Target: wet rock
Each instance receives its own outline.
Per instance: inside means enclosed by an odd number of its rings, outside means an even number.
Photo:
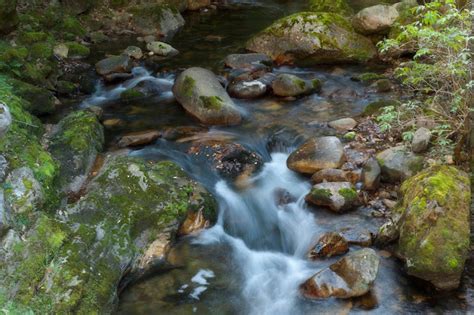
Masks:
[[[365,190],[376,190],[380,184],[381,170],[380,166],[378,162],[375,158],[371,158],[366,161],[366,162],[363,168],[362,173],[362,178],[363,186]]]
[[[321,137],[308,140],[289,156],[287,163],[288,168],[299,173],[312,174],[320,170],[328,168],[338,168],[343,164],[345,157],[343,147],[340,141],[337,137],[330,136],[326,137]]]
[[[335,212],[343,212],[355,208],[359,203],[359,199],[358,194],[351,183],[347,182],[325,182],[314,185],[309,194],[304,198],[307,202],[317,206],[321,206],[326,207]]]
[[[4,136],[8,131],[9,130],[12,123],[12,119],[9,108],[6,104],[0,103],[0,138]]]
[[[117,118],[109,118],[111,119],[107,119],[102,122],[103,126],[107,128],[115,128],[120,127],[125,125],[125,121],[121,119]]]
[[[379,257],[373,249],[365,248],[348,254],[337,262],[317,273],[300,286],[301,293],[308,298],[327,298],[331,297],[346,298],[361,296],[369,292],[377,276],[379,264]]]
[[[125,81],[131,79],[133,76],[133,74],[129,73],[112,73],[104,76],[104,80],[108,83],[116,83]]]
[[[278,96],[288,97],[289,96],[296,96],[308,94],[319,90],[321,85],[320,81],[316,79],[309,81],[300,78],[294,75],[288,74],[279,74],[272,83],[272,89],[274,94]]]
[[[166,37],[174,35],[185,23],[184,19],[178,10],[175,8],[166,4],[146,4],[144,5],[135,5],[131,7],[129,11],[132,15],[131,19],[129,22],[135,32],[144,36],[160,34]]]
[[[273,193],[276,203],[277,206],[281,206],[286,205],[292,203],[296,201],[296,197],[291,194],[290,192],[283,188],[276,188]]]
[[[352,23],[356,31],[357,31],[363,34],[387,34],[392,26],[398,18],[399,14],[397,10],[392,6],[385,5],[379,4],[381,5],[377,5],[365,8],[358,12],[352,19]]]
[[[205,7],[209,6],[211,3],[211,1],[209,0],[187,0],[187,9],[190,10],[198,10]]]
[[[263,31],[255,36],[247,43],[246,48],[251,51],[266,54],[279,63],[290,63],[296,61],[303,61],[307,64],[329,63],[336,62],[362,62],[372,58],[376,55],[376,50],[371,41],[363,36],[356,33],[349,22],[340,15],[332,13],[316,13],[305,12],[292,15],[279,20]],[[329,38],[335,39],[329,43],[324,39]]]
[[[17,0],[2,0],[0,3],[0,34],[7,34],[15,29],[19,22],[18,15],[16,10],[17,4]]]
[[[434,166],[412,177],[403,183],[401,190],[403,200],[398,210],[401,218],[399,223],[400,233],[398,244],[398,252],[405,260],[408,274],[430,282],[439,289],[447,290],[458,288],[470,246],[470,206],[471,196],[469,175],[450,166]]]
[[[345,253],[349,250],[349,245],[345,238],[338,233],[332,232],[328,232],[321,236],[309,254],[310,259],[326,258],[334,256],[341,255]]]
[[[382,175],[382,180],[392,183],[404,180],[415,174],[423,168],[423,158],[412,153],[405,146],[399,146],[397,147],[389,148],[379,153],[376,157],[378,162],[381,167]]]
[[[236,98],[247,99],[251,99],[261,97],[265,95],[267,91],[267,86],[259,80],[255,80],[251,81],[244,81],[232,82],[228,87],[228,91],[231,96]]]
[[[93,165],[98,153],[101,152],[104,142],[104,133],[103,128],[97,117],[92,111],[85,110],[74,112],[67,116],[58,123],[56,130],[51,137],[49,149],[52,155],[60,163],[58,180],[61,189],[67,193],[77,193],[82,187]]]
[[[354,119],[350,118],[344,118],[336,120],[335,120],[328,123],[329,127],[336,129],[337,131],[344,132],[351,130],[356,127],[357,123]]]
[[[170,127],[166,128],[161,132],[163,139],[165,139],[171,141],[175,141],[184,138],[188,138],[194,136],[198,134],[204,133],[208,131],[208,128],[200,126],[181,126],[177,127]]]
[[[198,211],[189,211],[185,219],[181,224],[177,232],[177,236],[184,236],[194,234],[210,226],[211,223],[204,217],[203,209],[199,209]]]
[[[5,187],[7,187],[4,192],[5,202],[7,215],[12,214],[31,213],[39,210],[40,207],[44,200],[43,189],[40,183],[36,179],[32,170],[27,167],[21,167],[23,168],[14,169],[7,178],[5,182]]]
[[[372,245],[372,233],[367,229],[360,228],[356,227],[348,227],[350,228],[345,228],[341,229],[338,233],[346,239],[349,244],[354,245],[360,246],[367,247]]]
[[[241,176],[249,177],[259,171],[263,165],[263,158],[258,154],[249,150],[240,144],[225,141],[213,140],[206,140],[204,141],[198,141],[189,148],[188,153],[193,155],[210,163],[211,168],[217,171],[217,173],[226,178],[236,180]]]
[[[170,45],[166,43],[158,41],[154,41],[147,44],[147,49],[155,54],[155,55],[167,57],[176,55],[180,52]]]
[[[142,91],[135,87],[136,88],[131,88],[124,91],[120,94],[120,100],[125,101],[123,102],[128,102],[132,101],[145,97],[145,95]]]
[[[246,54],[232,54],[227,56],[224,61],[225,65],[226,66],[233,69],[254,70],[255,68],[259,68],[262,65],[268,65],[272,63],[271,58],[264,54],[256,53],[250,53]]]
[[[120,55],[118,56],[112,56],[104,59],[100,61],[95,65],[97,73],[103,76],[109,75],[113,73],[129,73],[132,68],[132,63],[128,55]]]
[[[393,220],[390,219],[390,220],[384,223],[379,229],[375,238],[374,242],[376,246],[382,248],[386,246],[391,243],[395,242],[399,237],[399,230],[398,223]]]
[[[131,57],[138,60],[142,58],[143,57],[143,53],[141,49],[141,48],[134,46],[129,46],[124,50],[123,54]]]
[[[136,132],[125,134],[127,135],[122,136],[118,142],[118,146],[124,148],[122,147],[127,147],[140,146],[149,144],[153,142],[160,137],[161,133],[159,131],[155,130],[147,130],[145,131]]]
[[[323,169],[313,174],[311,178],[312,182],[316,184],[326,181],[329,182],[339,182],[348,181],[354,184],[360,181],[360,172],[356,170],[353,171],[336,169]]]
[[[429,143],[431,139],[431,132],[429,129],[421,127],[421,128],[417,129],[414,135],[412,142],[412,151],[416,153],[420,153],[425,151],[428,149]]]
[[[242,119],[239,111],[223,87],[222,87],[214,74],[208,70],[201,68],[196,67],[188,69],[180,74],[176,80],[173,88],[173,92],[178,102],[191,114],[204,124],[215,125],[235,125],[240,123]]]
[[[272,130],[267,138],[267,142],[266,147],[269,152],[287,152],[288,148],[292,148],[301,143],[305,140],[305,137],[296,130],[287,128],[281,128],[283,129]]]

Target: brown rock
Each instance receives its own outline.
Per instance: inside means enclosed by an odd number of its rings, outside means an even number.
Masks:
[[[345,238],[338,233],[333,232],[329,232],[321,236],[309,254],[310,259],[326,258],[346,253],[349,249],[348,243]]]
[[[186,218],[180,226],[177,233],[178,236],[183,236],[193,234],[202,230],[210,226],[210,222],[205,218],[203,212],[202,208],[197,211],[188,211]]]
[[[160,132],[155,130],[146,130],[148,131],[143,131],[130,133],[125,135],[121,137],[118,143],[118,146],[124,148],[122,147],[139,146],[149,144],[153,142],[160,137]]]

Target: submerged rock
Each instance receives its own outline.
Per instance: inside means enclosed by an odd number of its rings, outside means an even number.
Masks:
[[[129,73],[132,68],[132,63],[129,56],[124,54],[117,56],[112,56],[104,59],[100,61],[95,65],[97,73],[103,76],[109,75],[115,73]]]
[[[373,34],[388,33],[390,29],[393,25],[399,16],[397,9],[392,6],[379,4],[377,5],[365,8],[358,12],[352,19],[352,23],[355,29],[359,32],[363,34]]]
[[[398,182],[407,179],[422,169],[423,165],[423,157],[414,154],[402,145],[397,147],[389,148],[377,154],[376,158],[381,168],[383,180],[389,182]]]
[[[118,142],[118,146],[123,148],[124,147],[128,147],[139,146],[149,144],[153,142],[161,136],[161,132],[154,130],[144,130],[146,131],[141,131],[137,132],[129,133],[121,137],[119,141]]]
[[[221,85],[214,74],[208,70],[202,68],[194,67],[186,70],[178,76],[173,87],[173,93],[180,104],[191,114],[204,124],[215,125],[235,125],[240,123],[242,119],[239,111],[234,103],[225,90]]]
[[[345,158],[344,151],[342,144],[337,137],[329,136],[327,137],[314,138],[307,141],[302,145],[288,157],[287,164],[288,168],[299,173],[312,174],[320,170],[328,168],[339,168],[343,163]]]
[[[379,257],[373,249],[365,248],[348,254],[338,261],[327,268],[317,273],[300,286],[301,293],[308,298],[327,298],[331,297],[346,298],[361,296],[369,292],[377,276],[379,265]]]
[[[101,152],[104,142],[104,133],[103,128],[97,117],[93,112],[86,110],[81,110],[70,114],[60,121],[56,128],[56,132],[51,136],[49,150],[54,158],[59,162],[59,175],[58,179],[60,187],[65,193],[77,193],[82,187],[90,171],[99,152]]]
[[[273,93],[278,96],[285,96],[283,97],[292,96],[296,96],[308,94],[319,90],[321,86],[321,82],[316,79],[309,81],[302,79],[294,75],[288,74],[280,74],[273,80],[272,85]]]
[[[364,62],[376,56],[376,49],[370,40],[356,33],[348,20],[335,13],[319,13],[302,12],[281,19],[251,39],[246,46],[247,50],[266,54],[274,60],[282,62],[291,62],[298,61],[315,64],[322,63],[349,62]]]
[[[402,205],[395,211],[400,213],[401,218],[398,224],[400,233],[398,244],[398,252],[406,260],[407,273],[430,282],[439,289],[453,289],[458,287],[470,246],[470,208],[471,196],[469,176],[465,173],[449,166],[435,166],[420,173],[404,182],[400,189],[403,195]]]
[[[226,66],[233,69],[249,70],[253,70],[263,65],[268,65],[272,63],[271,58],[264,54],[256,53],[248,53],[246,54],[232,54],[227,56],[224,61],[225,65]]]
[[[338,233],[332,232],[328,232],[321,236],[318,240],[316,244],[310,252],[309,254],[309,258],[314,259],[322,258],[326,258],[346,253],[349,249],[349,245],[345,238]]]
[[[319,184],[314,185],[309,194],[305,198],[306,201],[314,205],[327,207],[333,211],[338,212],[343,212],[352,209],[359,204],[359,199],[357,191],[354,188],[350,182],[324,182]]]

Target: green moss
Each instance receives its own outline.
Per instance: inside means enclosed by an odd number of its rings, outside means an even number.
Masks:
[[[76,42],[68,42],[66,43],[65,43],[69,50],[68,52],[68,56],[72,58],[84,58],[89,56],[90,54],[90,49],[86,46],[83,45]]]
[[[310,193],[312,198],[317,199],[327,200],[331,198],[332,196],[332,194],[330,190],[329,189],[325,189],[313,188]]]
[[[128,89],[123,92],[120,94],[120,98],[125,101],[128,101],[144,97],[145,95],[140,91],[136,89],[132,88],[133,89]]]
[[[204,107],[208,109],[214,110],[218,110],[222,108],[223,104],[223,100],[218,96],[200,96],[200,99]]]
[[[350,141],[354,140],[357,134],[356,132],[352,131],[345,133],[343,137],[346,140]]]
[[[350,203],[357,199],[358,197],[358,195],[354,188],[343,188],[338,191],[338,192],[345,200],[345,201]]]
[[[50,37],[47,33],[40,31],[36,32],[32,31],[34,32],[22,32],[18,37],[19,42],[23,44],[28,44],[30,45],[34,43],[47,41],[46,40]]]
[[[385,76],[377,73],[369,72],[368,73],[364,73],[360,75],[355,78],[358,81],[362,81],[360,82],[368,83],[381,79],[385,79]]]
[[[303,80],[298,78],[294,78],[293,81],[294,84],[297,85],[300,90],[305,90],[306,86],[306,82]]]
[[[318,79],[314,79],[311,81],[313,89],[317,91],[319,91],[320,90],[322,85],[320,80]]]
[[[192,97],[193,95],[195,84],[196,83],[194,79],[191,77],[190,76],[186,76],[183,81],[183,89],[184,95],[188,97]]]
[[[86,30],[76,18],[71,16],[66,16],[63,21],[60,31],[64,32],[65,33],[69,33],[78,36],[82,36],[86,35]]]
[[[53,48],[51,44],[49,43],[43,42],[39,42],[41,43],[36,43],[31,46],[30,49],[30,54],[31,58],[38,59],[48,59],[52,57],[53,55]]]
[[[309,0],[310,8],[311,11],[318,12],[330,12],[337,13],[343,15],[349,15],[353,13],[353,11],[345,0]]]

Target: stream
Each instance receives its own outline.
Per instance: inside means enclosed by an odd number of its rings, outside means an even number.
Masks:
[[[338,118],[358,116],[370,101],[400,97],[396,92],[379,94],[351,78],[365,72],[384,72],[382,65],[340,66],[303,68],[285,66],[273,68],[273,73],[291,73],[306,79],[319,79],[324,83],[322,92],[291,100],[283,100],[270,96],[255,100],[234,100],[245,116],[243,125],[232,127],[212,127],[197,134],[194,139],[224,139],[239,143],[263,156],[264,166],[244,188],[238,188],[223,179],[202,160],[186,153],[190,143],[160,139],[151,145],[132,151],[131,155],[150,160],[170,159],[176,162],[214,194],[219,204],[219,216],[216,225],[198,235],[183,238],[171,248],[168,260],[176,267],[156,274],[126,289],[121,295],[117,314],[340,314],[369,311],[374,314],[439,313],[465,313],[473,310],[472,271],[466,272],[460,290],[442,295],[427,291],[403,272],[401,263],[387,251],[377,250],[382,260],[372,293],[360,298],[350,299],[305,300],[300,296],[298,288],[307,278],[336,261],[339,257],[311,262],[307,257],[307,252],[318,236],[327,231],[349,230],[353,233],[375,232],[384,221],[372,215],[372,209],[364,207],[342,215],[306,205],[304,198],[311,186],[309,180],[289,170],[286,165],[287,156],[307,138],[319,135],[329,135],[333,133],[324,123]],[[171,91],[177,71],[192,66],[205,67],[223,75],[223,58],[228,54],[241,52],[246,40],[278,18],[305,9],[298,1],[244,1],[232,1],[216,12],[192,13],[185,16],[187,24],[170,42],[181,53],[172,59],[148,61],[133,70],[133,78],[118,85],[106,86],[98,83],[96,92],[81,103],[78,107],[99,106],[104,109],[104,120],[117,120],[122,122],[107,129],[108,151],[116,150],[116,140],[123,134],[139,130],[185,127],[199,127],[199,123],[187,114],[175,100]],[[122,91],[144,83],[153,89],[153,93],[142,99],[125,102],[118,97]],[[121,43],[98,49],[97,59],[106,52],[114,53],[128,44]],[[277,203],[276,193],[284,189],[292,198],[287,203]],[[360,248],[351,245],[351,251]],[[359,0],[355,7],[363,5]]]

